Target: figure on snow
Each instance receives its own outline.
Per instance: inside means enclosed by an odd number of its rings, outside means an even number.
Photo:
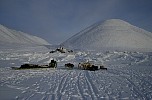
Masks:
[[[55,60],[51,60],[50,64],[49,62],[49,67],[54,68],[58,67],[57,66],[57,62]]]

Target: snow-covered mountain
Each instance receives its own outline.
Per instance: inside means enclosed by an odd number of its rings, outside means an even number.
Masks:
[[[111,20],[107,20],[101,23],[101,22],[95,24],[83,30],[61,44],[62,45],[66,47],[73,48],[82,49],[101,50],[113,49],[116,50],[132,50],[152,51],[152,33],[137,27],[130,24],[129,23],[119,19],[109,19]]]
[[[31,45],[29,46],[34,45],[34,46],[39,45],[51,45],[43,39],[42,39],[38,37],[27,34],[22,32],[10,29],[2,25],[0,25],[0,45],[6,46],[11,45]]]

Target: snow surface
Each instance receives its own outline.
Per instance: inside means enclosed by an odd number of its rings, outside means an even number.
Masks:
[[[61,45],[71,48],[77,48],[71,53],[59,53],[61,52],[49,53],[51,51],[44,47],[47,43],[39,38],[35,37],[19,32],[12,30],[0,25],[0,46],[5,48],[3,49],[0,48],[0,99],[5,100],[103,100],[107,100],[112,99],[119,100],[137,100],[135,99],[144,100],[151,100],[152,98],[152,35],[151,33],[144,30],[136,27],[128,23],[121,20],[115,19],[111,19],[113,20],[108,20],[103,23],[97,23],[91,26],[72,37]],[[48,64],[52,59],[56,60],[59,66],[55,69],[51,68],[39,69],[14,70],[10,67],[21,67],[19,66],[26,63],[35,64]],[[103,65],[109,70],[103,70],[91,71],[78,69],[78,63],[84,62],[89,61],[94,64],[99,66]],[[74,69],[68,69],[63,66],[67,63],[74,63]],[[16,48],[20,43],[26,45],[22,45]],[[51,46],[48,48],[52,49],[56,47]],[[16,49],[10,49],[9,47],[13,47]],[[32,46],[28,46],[31,42]],[[80,50],[82,49],[89,49],[87,50]],[[8,47],[7,49],[4,47]],[[105,51],[101,50],[105,49]]]
[[[51,54],[46,51],[37,52],[29,51],[21,51],[15,50],[17,51],[0,51],[0,96],[2,100],[102,100],[117,99],[126,100],[130,99],[132,100],[137,99],[144,100],[148,100],[152,99],[152,56],[152,52],[130,52],[124,51],[126,52],[109,51],[105,52],[89,51],[76,51],[72,53],[61,53],[57,52]],[[24,63],[48,64],[52,58],[58,61],[58,67],[55,69],[37,69],[31,70],[33,69],[21,70],[13,70],[9,67],[15,66],[19,66]],[[79,62],[89,61],[97,65],[104,64],[104,66],[108,68],[108,70],[89,71],[85,70],[81,70],[77,68]],[[74,69],[68,69],[64,67],[64,64],[70,62],[74,64]]]
[[[22,44],[23,46],[23,44],[27,46],[28,45],[50,45],[49,43],[42,39],[38,37],[27,34],[19,31],[13,30],[3,26],[4,25],[0,25],[0,46],[3,47],[11,47],[9,46],[13,45],[17,46]]]
[[[152,33],[132,25],[127,22],[124,21],[119,19],[112,19],[108,20],[105,20],[107,21],[97,23],[83,30],[61,44],[62,45],[69,48],[89,50],[109,50],[109,49],[122,51],[126,50],[135,51],[152,51]]]

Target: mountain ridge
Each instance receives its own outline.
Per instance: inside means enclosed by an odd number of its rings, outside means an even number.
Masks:
[[[0,40],[1,44],[18,44],[23,45],[21,44],[28,45],[50,45],[48,42],[43,39],[36,36],[30,35],[26,33],[19,31],[15,31],[17,30],[10,29],[0,24]]]

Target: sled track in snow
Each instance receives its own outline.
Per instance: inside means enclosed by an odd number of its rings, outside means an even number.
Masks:
[[[152,79],[151,75],[147,74],[142,75],[140,72],[133,70],[123,69],[109,69],[105,71],[103,70],[94,71],[82,70],[69,70],[55,69],[53,70],[48,69],[44,70],[23,70],[20,72],[15,70],[11,71],[11,70],[6,71],[6,75],[9,73],[9,77],[5,77],[5,73],[4,76],[2,76],[0,85],[6,86],[13,89],[17,89],[21,91],[21,94],[16,95],[15,99],[28,100],[38,100],[36,99],[43,100],[57,100],[61,99],[66,100],[78,100],[87,100],[114,99],[141,99],[143,100],[148,99],[152,99],[152,82],[151,78]]]
[[[139,73],[132,71],[132,74],[130,74],[124,71],[115,69],[111,70],[110,68],[110,72],[108,69],[108,72],[114,75],[117,75],[124,80],[125,80],[125,83],[128,84],[128,87],[131,93],[131,98],[137,99],[138,98],[142,99],[143,100],[149,99],[152,98],[152,96],[150,96],[144,95],[147,94],[143,92],[146,92],[142,90],[143,86],[144,88],[146,84],[147,86],[145,87],[150,87],[151,90],[152,88],[152,84],[148,81],[143,78],[140,74],[141,73]],[[137,81],[136,83],[133,81]],[[138,85],[136,84],[137,82],[138,84]]]
[[[91,93],[90,93],[92,100],[97,100],[97,96],[96,96],[98,89],[97,91],[96,86],[94,86],[93,81],[94,81],[93,77],[91,81],[90,77],[90,73],[92,72],[86,71],[85,76],[85,77],[89,90]]]
[[[55,94],[55,98],[51,98],[53,99],[54,99],[54,100],[58,98],[59,99],[61,99],[61,95],[58,94],[62,94],[64,91],[65,87],[67,84],[66,83],[69,76],[71,72],[70,72],[68,73],[67,73],[62,77],[61,78],[59,81],[60,81],[57,87],[56,86]]]
[[[96,100],[98,99],[96,94],[98,93],[98,89],[97,88],[94,84],[92,79],[93,79],[90,74],[94,74],[94,72],[86,71],[76,71],[70,70],[72,71],[66,71],[62,77],[60,78],[59,83],[55,83],[57,84],[55,88],[57,89],[54,90],[54,94],[52,94],[51,99],[54,99],[55,100],[64,98],[65,95],[69,95],[66,98],[70,99],[71,98],[74,96],[75,96],[80,99],[87,99]],[[72,95],[72,91],[70,85],[71,87],[74,83],[76,85],[74,89],[75,93],[76,91],[77,93],[76,95]],[[73,77],[74,73],[76,76],[76,78]],[[74,78],[74,80],[70,80],[72,79]]]

